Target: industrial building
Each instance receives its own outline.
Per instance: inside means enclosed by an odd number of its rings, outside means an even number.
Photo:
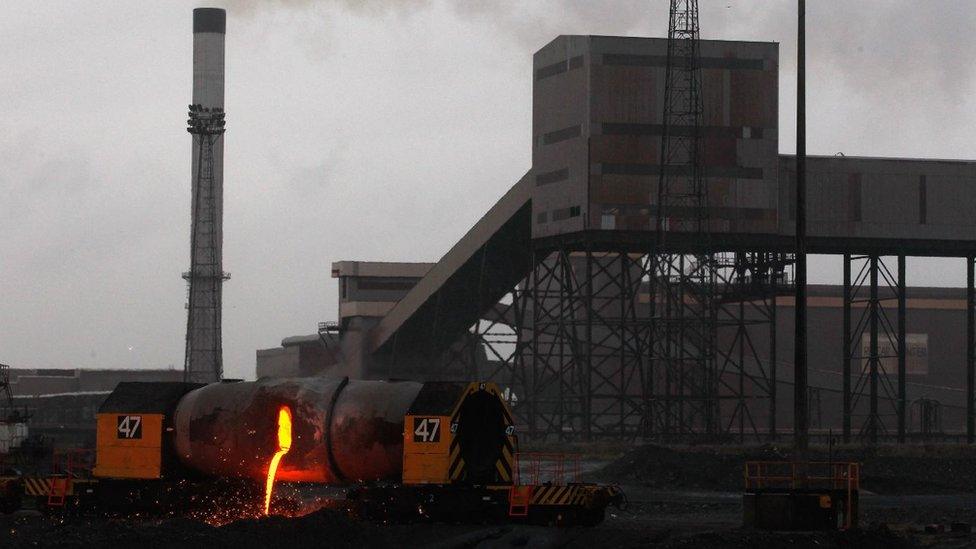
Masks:
[[[9,386],[15,408],[29,417],[27,424],[31,434],[40,436],[56,447],[93,447],[95,435],[95,413],[107,396],[120,382],[135,382],[182,381],[184,373],[179,369],[90,369],[74,368],[70,369],[54,368],[43,369],[25,368],[9,368],[8,372]]]
[[[176,381],[181,379],[182,371],[178,369],[119,369],[77,368],[9,368],[9,380],[11,391],[15,396],[22,398],[70,393],[110,392],[121,381]]]
[[[659,184],[669,172],[681,175],[681,166],[661,170],[667,46],[665,39],[561,35],[537,52],[533,63],[533,166],[436,264],[386,273],[392,284],[365,286],[362,294],[341,293],[337,326],[324,325],[317,337],[285,340],[300,364],[314,346],[329,348],[330,371],[355,378],[456,379],[490,378],[519,398],[515,411],[524,434],[543,437],[734,435],[764,438],[789,429],[792,376],[791,281],[796,182],[794,158],[778,153],[778,45],[774,43],[701,40],[703,174],[707,193],[707,236],[679,229],[695,209],[659,206]],[[942,406],[942,419],[926,428],[958,433],[966,431],[966,388],[966,290],[909,289],[904,274],[905,256],[973,257],[976,251],[976,163],[965,161],[848,157],[808,158],[808,252],[844,256],[845,285],[811,290],[811,383],[826,395],[811,400],[817,427],[840,431],[846,437],[908,436],[914,406]],[[655,355],[650,293],[653,253],[687,254],[713,252],[721,280],[714,298],[720,312],[711,329],[718,347],[698,374]],[[359,263],[338,262],[340,292],[350,292]],[[270,351],[260,351],[259,364],[267,364]],[[667,227],[666,240],[657,238],[658,226]],[[281,371],[314,371],[305,365]],[[916,355],[931,352],[936,357],[923,361]],[[668,129],[679,136],[691,127]]]

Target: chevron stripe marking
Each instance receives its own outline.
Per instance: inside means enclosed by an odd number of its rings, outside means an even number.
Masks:
[[[451,473],[451,480],[457,480],[461,475],[463,471],[464,467],[464,459],[459,457],[457,461],[452,464]]]
[[[503,481],[507,482],[511,480],[510,474],[509,473],[504,466],[502,461],[496,461],[496,470]]]
[[[534,504],[537,504],[541,502],[550,489],[550,487],[545,486],[541,486],[536,489],[533,493],[531,502]]]
[[[53,483],[53,479],[49,479],[32,477],[25,477],[25,491],[27,495],[36,496],[45,496],[50,494]]]
[[[578,490],[574,487],[570,487],[562,497],[559,504],[564,505],[569,504],[571,499],[577,494]]]

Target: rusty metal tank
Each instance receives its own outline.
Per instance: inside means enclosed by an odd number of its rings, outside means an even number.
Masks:
[[[264,379],[253,382],[215,383],[191,391],[181,399],[174,413],[172,440],[175,451],[184,465],[205,475],[262,479],[266,476],[269,457],[277,451],[276,424],[280,407],[288,405],[292,414],[292,446],[282,460],[277,479],[287,481],[338,483],[396,479],[401,473],[404,417],[422,387],[419,382],[393,382],[318,377],[286,379]]]

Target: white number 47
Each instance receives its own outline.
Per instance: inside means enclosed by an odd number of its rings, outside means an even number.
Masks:
[[[414,441],[419,442],[435,442],[439,441],[440,435],[440,428],[441,418],[414,418]]]
[[[117,429],[118,433],[118,438],[134,439],[141,438],[141,416],[131,415],[126,415],[124,416],[119,416]]]

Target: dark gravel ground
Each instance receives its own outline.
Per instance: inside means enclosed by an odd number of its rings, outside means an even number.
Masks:
[[[323,510],[300,518],[273,517],[238,521],[218,528],[194,520],[177,518],[154,521],[135,518],[120,518],[74,517],[62,519],[35,514],[6,517],[0,522],[6,534],[6,547],[119,547],[310,547],[312,539],[303,532],[329,532],[330,545],[337,547],[376,546],[391,542],[374,529],[360,527],[337,513]]]
[[[743,488],[743,463],[752,460],[789,460],[792,455],[789,449],[770,446],[745,448],[703,447],[671,448],[647,444],[631,450],[602,468],[587,475],[594,480],[675,490],[739,491]],[[811,450],[807,459],[816,460],[855,461],[861,463],[863,489],[873,493],[898,495],[915,494],[953,494],[976,493],[976,448],[961,446],[912,446],[914,447],[837,448],[830,451],[820,448]]]
[[[84,516],[59,518],[28,511],[0,517],[0,547],[104,547],[121,548],[194,547],[242,549],[288,547],[427,547],[442,548],[495,547],[562,547],[592,549],[599,547],[727,548],[802,547],[884,548],[919,547],[945,548],[976,547],[976,534],[949,532],[951,523],[976,524],[976,451],[964,448],[877,450],[840,449],[832,453],[836,459],[851,459],[863,462],[863,485],[870,493],[862,494],[861,530],[848,532],[797,533],[741,530],[742,463],[747,459],[786,459],[790,455],[772,446],[744,449],[698,447],[675,449],[646,445],[632,450],[606,465],[587,474],[591,479],[623,485],[631,503],[625,510],[609,509],[606,521],[595,527],[562,529],[523,525],[389,524],[357,520],[338,510],[322,509],[297,518],[275,517],[244,519],[217,526],[184,518],[151,519]],[[937,525],[946,531],[925,532],[926,525]],[[811,459],[826,459],[825,452],[812,451]]]
[[[274,517],[239,521],[215,528],[192,520],[172,519],[158,521],[82,518],[64,520],[38,515],[0,517],[0,546],[14,548],[37,547],[81,547],[147,548],[194,547],[247,549],[251,548],[360,547],[422,547],[445,548],[488,547],[560,547],[577,548],[614,547],[726,547],[731,548],[766,547],[908,547],[905,537],[886,531],[862,531],[854,533],[820,533],[810,534],[755,532],[742,531],[721,522],[712,522],[712,517],[697,508],[682,521],[680,510],[671,510],[670,518],[658,521],[641,510],[612,517],[598,527],[561,529],[532,526],[510,525],[487,526],[430,524],[396,525],[359,522],[333,511],[323,510],[298,518]]]
[[[594,528],[561,528],[519,525],[389,524],[359,521],[339,512],[325,509],[297,518],[274,517],[241,520],[218,527],[187,519],[150,520],[131,518],[72,517],[64,519],[33,513],[0,516],[0,547],[79,547],[148,548],[195,547],[245,549],[250,548],[303,547],[431,547],[440,549],[478,547],[562,547],[591,549],[599,547],[658,547],[669,548],[696,547],[742,548],[763,547],[855,547],[897,549],[903,547],[976,547],[976,536],[950,533],[924,534],[924,524],[903,524],[918,518],[946,525],[976,518],[976,506],[966,505],[955,496],[931,499],[903,496],[866,504],[860,531],[805,533],[747,531],[740,528],[741,503],[731,494],[681,493],[660,493],[652,500],[633,503],[625,510],[611,509],[606,520]]]

